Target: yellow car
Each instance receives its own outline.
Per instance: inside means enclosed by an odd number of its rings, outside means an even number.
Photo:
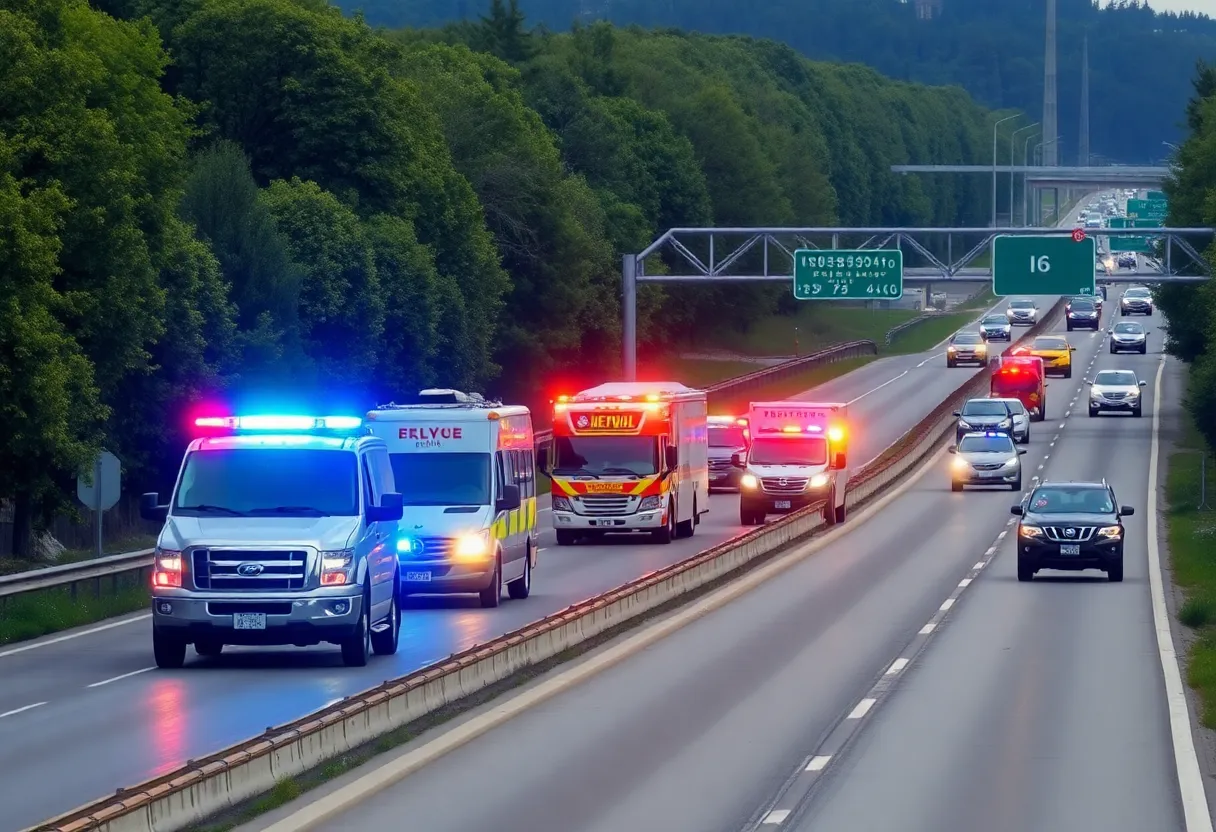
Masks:
[[[1030,355],[1042,358],[1046,375],[1058,375],[1064,378],[1071,378],[1072,372],[1071,354],[1076,348],[1068,343],[1065,337],[1058,336],[1038,336],[1033,341],[1031,346],[1026,352]]]

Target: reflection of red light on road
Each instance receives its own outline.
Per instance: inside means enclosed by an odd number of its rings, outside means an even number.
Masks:
[[[182,680],[164,679],[153,683],[146,705],[155,753],[153,776],[160,776],[179,767],[186,762],[185,751],[187,737],[186,710],[186,686]]]

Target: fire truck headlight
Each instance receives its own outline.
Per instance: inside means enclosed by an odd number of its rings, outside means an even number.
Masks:
[[[554,497],[552,500],[552,510],[557,511],[572,512],[573,510],[572,506],[568,498],[564,497]]]
[[[740,481],[741,486],[746,489],[754,489],[758,487],[759,483],[757,478],[754,474],[746,473],[741,476]]]
[[[662,497],[655,495],[644,497],[641,501],[640,500],[638,511],[650,511],[660,509],[662,504]]]
[[[828,475],[822,473],[814,475],[810,480],[809,484],[811,488],[821,488],[827,485],[830,479]]]

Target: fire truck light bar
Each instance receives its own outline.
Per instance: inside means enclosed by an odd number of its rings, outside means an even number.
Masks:
[[[194,419],[195,427],[231,430],[288,432],[294,431],[341,430],[353,430],[362,427],[364,421],[358,416],[262,415],[248,415],[244,416],[206,417]]]

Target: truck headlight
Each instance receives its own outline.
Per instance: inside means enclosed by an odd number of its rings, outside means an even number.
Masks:
[[[354,549],[344,549],[342,550],[330,550],[321,552],[321,586],[338,586],[353,583],[354,563]]]
[[[1019,535],[1023,537],[1032,538],[1041,537],[1043,533],[1040,527],[1032,525],[1021,525],[1019,528]]]
[[[163,549],[157,546],[154,558],[155,562],[152,581],[154,587],[181,587],[183,574],[181,552],[177,550]]]
[[[573,512],[572,505],[567,497],[552,497],[552,510],[556,511]]]
[[[814,475],[810,480],[808,485],[812,488],[821,488],[827,485],[829,481],[829,475],[822,473]]]
[[[955,457],[952,464],[954,469],[959,472],[966,472],[970,467],[969,463],[964,459],[960,457]]]
[[[1117,526],[1112,526],[1104,527],[1098,530],[1097,535],[1104,538],[1111,539],[1117,539],[1121,536],[1122,528],[1116,525]]]
[[[758,487],[759,483],[757,477],[750,473],[744,473],[740,479],[740,483],[743,488],[750,489],[754,489]]]
[[[662,497],[655,495],[646,497],[640,501],[638,511],[650,511],[659,509],[662,505]]]
[[[486,557],[490,552],[490,542],[488,529],[466,534],[459,537],[456,541],[453,551],[455,557],[461,559],[478,559]]]

